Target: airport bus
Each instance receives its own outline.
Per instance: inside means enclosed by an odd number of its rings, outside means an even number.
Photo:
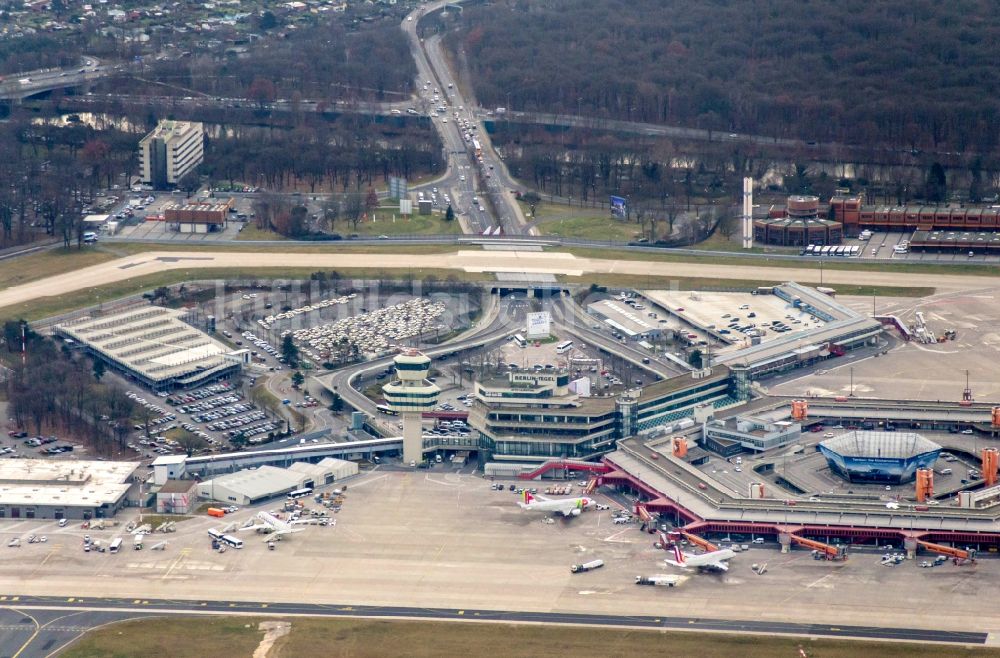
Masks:
[[[210,538],[217,541],[221,541],[225,534],[213,528],[211,528],[207,531]]]
[[[841,257],[845,255],[846,247],[842,246],[838,246],[837,248],[836,246],[836,251],[835,255]]]
[[[556,354],[564,354],[570,350],[573,346],[573,341],[565,341],[557,345],[556,350]]]
[[[242,549],[244,545],[244,541],[240,539],[231,535],[223,535],[220,540],[223,543],[233,548],[238,549]]]
[[[832,248],[831,246],[823,246],[821,250],[821,254],[822,256],[826,256],[830,255]]]
[[[398,415],[398,412],[389,406],[385,404],[380,404],[376,406],[376,412],[387,415],[392,416]]]
[[[521,334],[517,334],[512,337],[513,342],[515,342],[518,346],[523,348],[527,346],[527,341]]]
[[[815,255],[815,253],[817,249],[816,245],[811,244],[806,247],[805,251],[805,255]]]
[[[288,493],[287,498],[289,500],[295,500],[306,497],[311,496],[313,492],[313,488],[309,487],[306,487],[301,489],[295,490]]]
[[[116,537],[109,546],[109,553],[118,553],[121,547],[123,541],[121,537]]]

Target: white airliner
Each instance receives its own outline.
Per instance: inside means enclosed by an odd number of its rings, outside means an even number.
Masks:
[[[539,499],[534,497],[529,491],[525,490],[523,496],[523,502],[518,503],[523,510],[532,511],[555,512],[561,513],[565,516],[578,516],[585,509],[595,507],[595,501],[587,496],[561,500]]]
[[[726,561],[734,557],[735,553],[729,549],[722,549],[702,554],[688,554],[683,552],[675,542],[671,547],[675,560],[665,559],[664,562],[670,565],[686,569],[693,568],[728,571],[728,565]],[[666,541],[665,536],[662,541]]]
[[[305,528],[295,528],[292,526],[308,524],[308,520],[284,521],[267,512],[263,511],[257,514],[256,517],[262,523],[241,528],[239,530],[259,530],[268,532],[268,536],[264,539],[267,541],[278,539],[287,534],[302,532]]]

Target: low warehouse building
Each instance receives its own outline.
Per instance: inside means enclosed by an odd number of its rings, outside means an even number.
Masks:
[[[207,233],[225,230],[230,210],[235,202],[232,198],[225,202],[200,202],[166,205],[163,210],[163,218],[173,228],[182,233]]]
[[[297,489],[318,487],[334,483],[358,474],[358,465],[353,462],[332,458],[324,458],[319,463],[298,462],[291,465],[286,469],[265,465],[253,470],[245,470],[221,476],[198,484],[198,495],[203,498],[240,505],[248,505],[284,495]]]
[[[136,462],[88,461],[52,461],[36,459],[0,460],[0,519],[36,519],[76,519],[109,518],[129,504],[138,488],[135,472],[140,464]]]
[[[317,463],[299,462],[291,465],[287,470],[301,475],[300,488],[307,487],[313,488],[333,483],[358,474],[358,463],[332,458],[326,458]]]
[[[202,498],[241,505],[249,505],[283,495],[299,488],[300,475],[287,470],[270,466],[262,466],[253,470],[245,470],[221,476],[198,484],[198,495]]]
[[[197,492],[197,483],[192,480],[168,480],[156,493],[156,514],[188,514],[196,508]]]

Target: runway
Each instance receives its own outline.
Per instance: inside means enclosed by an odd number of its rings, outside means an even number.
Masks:
[[[384,254],[315,253],[277,252],[271,248],[265,251],[176,252],[156,251],[130,256],[0,290],[0,307],[12,305],[170,270],[179,270],[196,279],[201,269],[250,267],[266,275],[267,268],[287,268],[292,261],[298,267],[333,268],[371,268],[374,264],[386,270],[448,269],[472,273],[511,272],[567,275],[581,278],[588,274],[610,273],[680,278],[687,277],[812,282],[818,277],[815,268],[782,267],[763,265],[737,265],[647,260],[614,260],[579,257],[563,252],[491,251],[459,250],[453,253],[433,254],[388,253]],[[995,287],[997,278],[985,275],[973,275],[827,269],[824,280],[827,285],[921,286],[947,291]]]
[[[477,609],[464,609],[263,602],[198,600],[52,597],[7,595],[0,597],[0,605],[5,617],[0,618],[0,651],[10,656],[22,646],[27,649],[18,656],[46,655],[58,647],[49,641],[45,650],[36,638],[26,645],[27,633],[35,628],[31,623],[19,623],[15,610],[31,616],[41,616],[58,621],[51,633],[65,626],[78,635],[87,623],[95,626],[114,620],[154,614],[223,614],[227,615],[341,617],[551,624],[620,628],[631,628],[861,639],[972,645],[985,645],[988,633],[944,631],[931,629],[841,626],[763,621],[706,619],[695,617],[664,617],[551,612],[525,612]],[[12,624],[15,628],[19,633],[6,630]],[[52,617],[59,612],[72,614]]]

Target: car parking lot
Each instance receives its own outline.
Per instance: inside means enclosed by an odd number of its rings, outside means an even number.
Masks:
[[[362,314],[339,319],[334,322],[306,329],[281,331],[281,339],[290,334],[304,356],[316,363],[328,361],[345,351],[355,351],[368,357],[381,355],[393,347],[405,345],[411,340],[424,334],[448,329],[439,319],[447,309],[444,301],[434,301],[424,298],[414,298],[409,300]]]
[[[753,338],[761,338],[761,342],[788,332],[822,327],[825,322],[789,304],[782,299],[773,295],[750,295],[742,293],[720,293],[677,291],[649,291],[645,294],[653,302],[688,321],[694,326],[715,331],[730,341],[730,345],[719,349],[719,353],[748,346]]]

